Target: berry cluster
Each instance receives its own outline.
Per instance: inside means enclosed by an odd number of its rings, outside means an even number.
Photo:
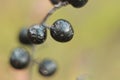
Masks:
[[[28,36],[27,36],[33,44],[41,44],[45,42],[47,35],[47,31],[46,29],[47,27],[50,31],[50,33],[53,39],[59,42],[67,42],[71,40],[74,34],[74,33],[73,29],[71,25],[67,20],[60,19],[56,21],[55,21],[52,26],[48,28],[47,26],[43,25],[35,25],[31,26],[28,30]]]
[[[11,56],[10,57],[10,62],[11,66],[15,68],[16,69],[23,69],[27,67],[28,67],[28,66],[30,63],[31,62],[37,63],[39,65],[38,69],[39,73],[43,75],[44,76],[50,76],[56,72],[57,66],[56,62],[54,62],[54,61],[49,59],[45,59],[41,62],[40,63],[36,61],[33,59],[31,58],[33,57],[31,57],[29,52],[22,48],[15,48],[12,52]]]
[[[74,31],[72,26],[69,21],[68,21],[64,19],[59,19],[54,22],[51,26],[46,25],[46,21],[49,17],[51,15],[58,9],[69,4],[71,4],[73,7],[78,8],[82,7],[89,1],[87,0],[50,0],[50,1],[54,6],[54,8],[50,10],[46,16],[40,24],[36,24],[31,26],[27,29],[28,28],[24,28],[20,31],[19,35],[19,39],[20,43],[25,44],[23,45],[28,45],[35,47],[32,45],[36,45],[41,44],[45,42],[47,38],[47,28],[50,32],[51,37],[55,40],[55,41],[63,43],[68,42],[72,39],[74,35]],[[23,69],[29,66],[30,62],[32,64],[33,62],[38,64],[38,70],[41,75],[46,76],[50,76],[56,72],[57,68],[57,63],[56,65],[55,61],[48,59],[44,59],[43,61],[39,62],[36,61],[33,56],[34,53],[31,53],[31,54],[26,50],[20,47],[21,48],[15,48],[12,52],[12,53],[10,57],[10,63],[13,68],[18,69]],[[31,64],[30,66],[32,66]]]

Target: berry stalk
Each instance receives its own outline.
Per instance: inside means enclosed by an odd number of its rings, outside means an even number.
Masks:
[[[44,25],[49,17],[57,10],[62,7],[67,5],[69,3],[65,2],[60,2],[54,6],[47,14],[43,20],[40,24],[43,24]]]

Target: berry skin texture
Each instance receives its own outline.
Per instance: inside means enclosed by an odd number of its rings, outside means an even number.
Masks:
[[[41,44],[45,42],[47,35],[47,31],[45,26],[41,25],[35,25],[31,26],[28,30],[28,36],[30,40],[33,44]]]
[[[60,19],[54,22],[52,27],[50,29],[50,33],[53,39],[59,42],[66,42],[70,41],[73,37],[74,33],[74,31],[71,24],[67,21],[62,19]]]
[[[27,28],[23,28],[23,30],[22,28],[19,34],[19,42],[26,45],[31,45],[32,44],[29,39],[27,35]]]
[[[47,59],[43,60],[39,65],[39,73],[44,76],[48,76],[46,77],[51,76],[56,72],[57,69],[57,66],[55,62],[51,60]]]
[[[80,8],[84,6],[88,1],[89,0],[67,0],[72,6],[76,8]]]
[[[10,63],[13,68],[18,69],[23,69],[27,67],[29,65],[30,61],[30,56],[28,52],[22,48],[17,48],[15,49],[14,49],[10,57]]]

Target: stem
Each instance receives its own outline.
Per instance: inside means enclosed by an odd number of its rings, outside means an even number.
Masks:
[[[69,3],[67,2],[60,2],[52,8],[48,13],[40,24],[43,24],[44,25],[48,18],[58,9],[62,7],[67,5]]]
[[[38,63],[34,58],[33,63],[34,63],[38,65],[39,65],[39,61]]]

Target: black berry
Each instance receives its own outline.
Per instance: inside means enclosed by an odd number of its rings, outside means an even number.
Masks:
[[[67,0],[73,7],[78,8],[82,7],[89,1],[87,0]]]
[[[41,26],[39,25],[35,25],[31,26],[28,30],[28,36],[31,42],[35,44],[39,44],[44,43],[45,39],[46,41],[47,32],[46,27],[42,25]]]
[[[15,49],[14,49],[10,57],[10,62],[11,66],[15,68],[16,69],[23,69],[27,67],[30,61],[30,56],[28,52],[22,48],[17,48]]]
[[[45,60],[43,60],[39,65],[39,73],[44,76],[50,76],[54,74],[56,72],[57,66],[55,62],[51,60],[47,59]]]
[[[56,40],[57,41],[62,42],[66,42],[70,41],[73,37],[74,33],[72,26],[68,21],[61,19],[58,20],[54,22],[52,28],[51,26],[50,31],[52,38]]]
[[[27,35],[27,28],[23,28],[23,30],[22,28],[19,34],[19,39],[20,43],[28,45],[31,45],[32,44],[29,39]]]

